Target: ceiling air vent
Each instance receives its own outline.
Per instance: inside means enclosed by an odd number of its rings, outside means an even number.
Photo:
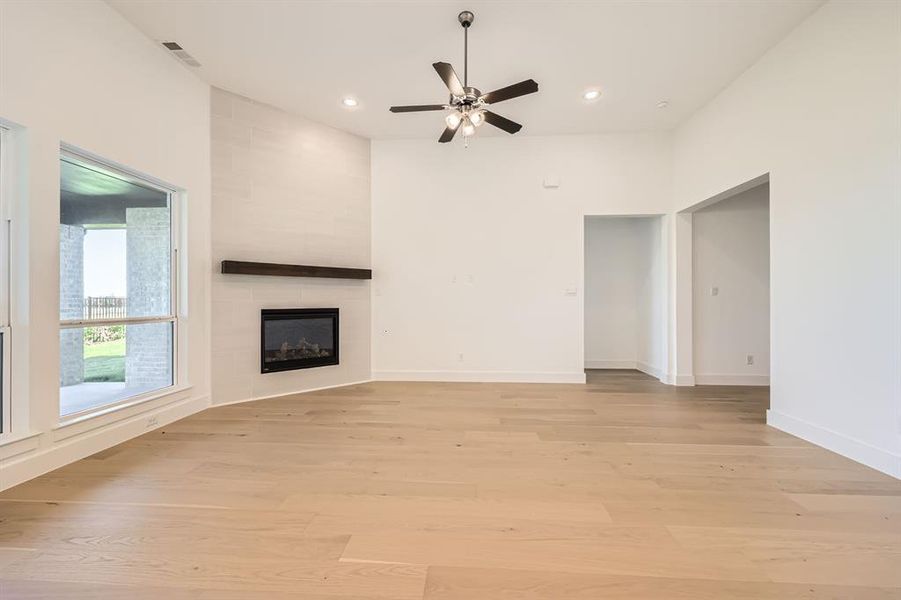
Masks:
[[[174,54],[179,60],[192,67],[200,67],[201,65],[198,61],[181,47],[178,43],[169,41],[170,42],[162,42],[162,45]]]

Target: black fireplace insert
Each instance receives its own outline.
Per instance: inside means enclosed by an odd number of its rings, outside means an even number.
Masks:
[[[337,365],[339,361],[339,324],[337,308],[319,308],[315,309],[262,309],[261,314],[261,373],[300,369],[331,365]]]

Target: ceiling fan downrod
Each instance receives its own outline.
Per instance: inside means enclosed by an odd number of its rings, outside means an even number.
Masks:
[[[461,25],[464,29],[464,87],[468,86],[468,31],[474,20],[474,14],[470,11],[463,11],[458,15],[458,19]]]

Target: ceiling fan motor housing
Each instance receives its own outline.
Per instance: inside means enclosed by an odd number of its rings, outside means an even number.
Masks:
[[[471,106],[479,102],[482,95],[481,91],[473,87],[464,87],[464,94],[462,97],[458,97],[451,95],[451,104],[457,106]]]

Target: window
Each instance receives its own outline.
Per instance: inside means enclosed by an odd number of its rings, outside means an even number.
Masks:
[[[0,124],[0,434],[10,432],[12,415],[10,389],[10,338],[9,281],[9,253],[10,243],[9,200],[11,170],[10,168],[9,131]]]
[[[59,231],[60,273],[60,417],[66,419],[150,396],[154,392],[176,384],[175,342],[178,331],[176,296],[173,191],[142,178],[65,151],[60,160],[60,220]]]

